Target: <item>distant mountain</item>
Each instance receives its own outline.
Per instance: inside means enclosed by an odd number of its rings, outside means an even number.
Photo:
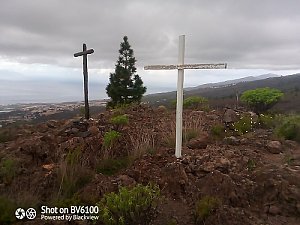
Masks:
[[[267,74],[265,74],[257,76],[249,76],[242,78],[232,80],[224,81],[225,82],[211,83],[205,84],[194,87],[190,87],[184,89],[187,91],[189,91],[204,88],[210,88],[223,87],[232,85],[243,82],[248,82],[257,80],[261,80],[273,77],[280,77],[280,75],[269,73]]]
[[[259,76],[261,79],[257,79],[253,81],[245,81],[244,78],[238,79],[241,82],[236,82],[228,81],[228,83],[224,82],[220,82],[224,84],[222,85],[219,83],[212,85],[211,84],[207,87],[203,87],[203,85],[198,86],[198,88],[194,88],[189,90],[184,91],[184,97],[193,96],[201,96],[205,97],[209,99],[211,105],[218,106],[222,106],[226,104],[234,104],[235,100],[236,94],[241,95],[244,91],[258,88],[267,87],[276,88],[284,92],[285,96],[278,106],[280,109],[278,110],[300,112],[300,73],[295,75],[270,77],[266,79],[263,79],[266,75]],[[176,91],[163,93],[153,94],[145,96],[143,100],[151,103],[156,105],[163,104],[168,104],[172,100],[176,99]]]

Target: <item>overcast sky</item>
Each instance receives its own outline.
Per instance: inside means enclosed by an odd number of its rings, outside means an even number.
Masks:
[[[258,1],[248,0],[216,0],[212,1],[196,0],[183,1],[177,0],[132,0],[128,1],[114,0],[107,1],[95,0],[1,0],[0,19],[0,104],[23,102],[57,102],[82,99],[82,59],[73,57],[74,53],[80,51],[83,43],[95,50],[94,54],[89,56],[90,99],[99,99],[107,97],[104,89],[108,82],[109,73],[113,71],[118,55],[119,46],[123,36],[127,35],[136,57],[138,72],[148,89],[148,93],[176,90],[177,71],[160,72],[143,70],[143,65],[154,64],[176,64],[178,55],[178,35],[186,34],[186,42],[185,63],[211,63],[228,62],[229,70],[211,70],[185,71],[185,86],[194,86],[206,83],[222,81],[246,76],[273,73],[284,75],[300,72],[300,0],[262,0]]]

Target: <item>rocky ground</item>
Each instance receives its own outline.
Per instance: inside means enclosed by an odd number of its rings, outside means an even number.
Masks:
[[[258,128],[244,135],[235,135],[229,131],[225,137],[214,137],[210,131],[212,127],[223,122],[223,112],[213,111],[208,112],[198,111],[186,111],[184,115],[184,128],[191,130],[197,130],[197,135],[186,142],[184,146],[182,158],[178,159],[174,156],[174,145],[175,117],[174,112],[161,108],[154,109],[147,106],[139,106],[124,110],[129,118],[129,124],[124,126],[114,125],[109,122],[112,115],[120,112],[108,111],[88,121],[76,119],[65,121],[52,121],[34,126],[26,125],[19,129],[16,140],[0,144],[0,158],[3,162],[8,159],[13,160],[12,172],[2,173],[0,181],[0,195],[23,205],[40,205],[54,202],[58,199],[74,197],[66,196],[66,187],[62,187],[62,178],[67,174],[71,177],[79,177],[85,174],[91,178],[73,191],[82,203],[94,204],[100,200],[105,193],[115,191],[121,186],[133,186],[138,183],[145,184],[152,182],[158,184],[164,197],[157,206],[157,211],[150,223],[159,225],[176,224],[189,225],[195,224],[195,206],[198,200],[206,196],[212,196],[219,200],[219,204],[206,219],[198,224],[222,224],[227,225],[268,224],[272,225],[289,224],[293,225],[300,224],[300,146],[295,142],[291,141],[277,140],[271,130]],[[100,173],[97,169],[103,158],[112,157],[120,157],[127,155],[136,156],[134,160],[127,167],[110,176]],[[103,134],[112,129],[117,130],[123,135],[109,151],[103,149]],[[78,161],[79,166],[73,166],[69,174],[64,163],[70,153],[79,154]],[[26,221],[26,224],[42,224],[42,221]]]

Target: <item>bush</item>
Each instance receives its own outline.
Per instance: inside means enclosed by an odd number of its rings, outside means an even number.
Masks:
[[[60,196],[67,199],[72,198],[75,193],[81,188],[89,182],[91,178],[91,175],[89,171],[83,166],[82,165],[80,161],[81,155],[81,149],[82,148],[78,147],[76,149],[72,150],[69,151],[66,157],[60,164],[58,175],[59,183],[60,181],[59,196]]]
[[[278,120],[278,116],[273,115],[269,114],[260,114],[258,123],[259,123],[260,126],[264,128],[275,128],[279,121]]]
[[[8,159],[2,159],[0,165],[0,177],[4,183],[8,184],[12,182],[12,181],[16,175],[17,169],[16,161],[12,159],[6,158]]]
[[[97,173],[102,173],[102,174],[110,176],[115,174],[121,170],[122,169],[127,168],[131,161],[131,159],[127,157],[121,157],[123,158],[109,159],[105,159],[100,162],[96,169]]]
[[[111,148],[113,145],[118,139],[121,135],[120,133],[114,130],[112,130],[110,131],[105,133],[103,139],[103,145],[107,150],[107,148]]]
[[[16,203],[12,202],[11,200],[6,197],[2,196],[0,196],[0,224],[7,225],[11,224],[16,221],[15,212],[15,211],[17,208],[17,207]]]
[[[215,124],[217,125],[212,126],[210,131],[213,136],[219,138],[223,138],[225,135],[224,126],[220,124]]]
[[[279,138],[280,137],[289,140],[293,140],[299,142],[300,142],[300,115],[291,115],[293,116],[288,116],[285,118],[283,118],[281,123],[277,128],[275,132]]]
[[[199,136],[199,131],[192,129],[186,129],[184,130],[183,131],[183,143],[186,143],[190,141],[190,140]]]
[[[187,109],[207,109],[208,107],[208,100],[206,98],[199,96],[192,96],[185,99],[184,99],[183,103],[183,107]],[[177,101],[172,99],[171,104],[176,107]]]
[[[239,121],[238,121],[233,124],[234,128],[234,131],[237,132],[238,135],[242,135],[251,131],[254,124],[253,124],[251,116],[245,116],[241,117]]]
[[[146,222],[149,218],[151,212],[156,205],[156,201],[160,195],[160,191],[158,186],[149,184],[150,185],[145,186],[138,184],[137,186],[131,189],[124,187],[120,188],[119,193],[112,193],[106,194],[103,198],[98,204],[100,211],[100,219],[103,224],[108,225],[125,225],[146,224]]]
[[[252,108],[253,108],[254,112],[259,113],[263,112],[269,109],[280,100],[280,99],[283,95],[283,93],[279,90],[266,87],[267,88],[260,88],[252,90],[245,91],[242,95],[241,97],[241,101],[247,104]]]
[[[221,202],[218,198],[210,196],[206,196],[204,197],[196,203],[195,218],[197,224],[202,222],[211,214],[213,210],[215,210],[220,206]]]
[[[128,116],[126,115],[120,115],[116,116],[110,119],[110,121],[112,124],[119,125],[127,125],[129,122]]]

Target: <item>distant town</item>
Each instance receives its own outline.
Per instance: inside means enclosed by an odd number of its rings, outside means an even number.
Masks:
[[[22,104],[4,105],[6,106],[0,105],[0,128],[7,125],[17,123],[22,121],[25,122],[39,121],[39,119],[44,118],[50,117],[54,115],[64,115],[83,114],[84,110],[84,102],[66,102],[64,103],[34,103]],[[89,102],[90,108],[94,108],[105,107],[107,100],[93,100]]]

